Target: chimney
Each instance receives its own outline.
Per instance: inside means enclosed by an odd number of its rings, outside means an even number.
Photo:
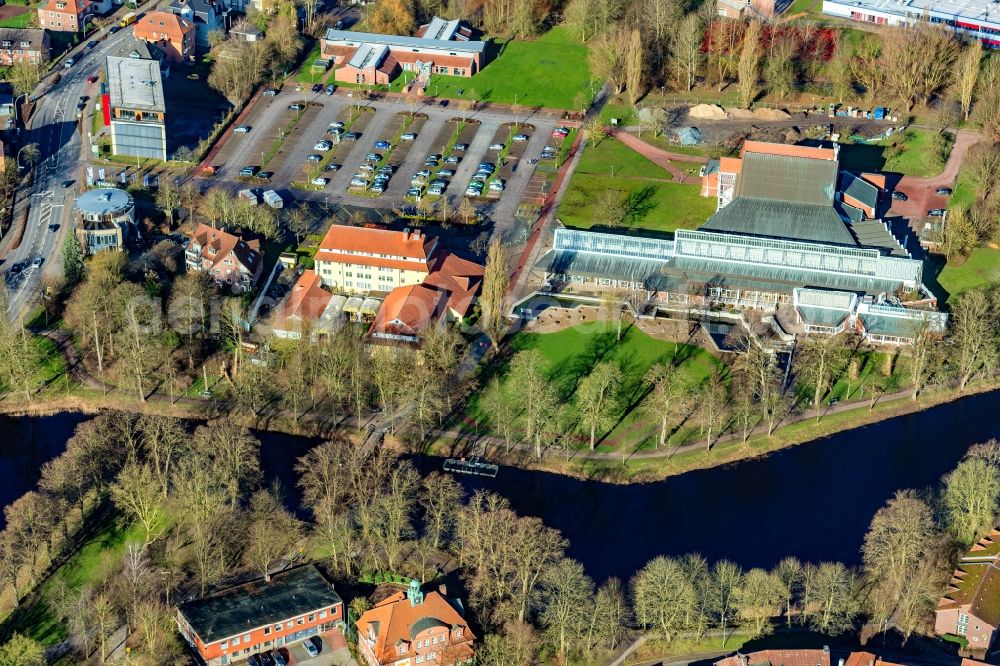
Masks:
[[[438,587],[438,591],[443,597],[447,597],[447,588],[446,584],[442,584]]]
[[[408,239],[410,233],[410,229],[411,228],[407,227],[403,229],[404,240]]]

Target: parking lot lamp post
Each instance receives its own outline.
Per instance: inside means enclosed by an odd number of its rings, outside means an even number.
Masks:
[[[264,166],[265,158],[265,151],[262,150],[261,153],[261,168],[265,167]]]

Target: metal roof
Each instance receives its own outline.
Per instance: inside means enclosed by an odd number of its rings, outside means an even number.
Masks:
[[[107,72],[111,106],[137,110],[166,112],[160,68],[158,61],[127,57],[109,56],[107,60]]]
[[[858,176],[849,172],[842,172],[840,179],[840,190],[845,194],[852,197],[859,202],[874,209],[878,206],[879,188]]]
[[[424,38],[448,41],[452,40],[460,24],[460,20],[456,19],[448,21],[437,16],[434,16],[424,32]]]
[[[737,198],[750,197],[795,203],[832,206],[836,187],[838,163],[834,160],[826,160],[751,152],[743,154],[743,163],[735,194]]]
[[[597,253],[568,250],[551,250],[538,260],[536,266],[549,273],[564,275],[574,275],[622,280],[642,284],[651,290],[662,290],[668,286],[665,280],[664,270],[667,266],[667,260],[640,259],[602,255]]]
[[[219,591],[213,594],[190,601],[178,607],[180,612],[204,643],[212,643],[256,628],[275,624],[309,612],[330,607],[342,602],[332,586],[313,565],[310,564],[272,575],[270,581],[259,579]]]
[[[348,63],[349,66],[359,69],[374,68],[380,66],[385,57],[388,53],[388,47],[384,45],[362,44],[355,52]]]
[[[325,34],[324,39],[328,42],[339,42],[349,46],[357,46],[363,44],[385,45],[392,48],[428,49],[438,51],[447,51],[469,53],[484,53],[486,48],[486,42],[478,41],[467,41],[441,40],[426,38],[368,33],[328,29]]]
[[[947,314],[936,311],[919,310],[885,304],[863,303],[858,307],[858,314],[867,333],[904,337],[913,337],[925,321],[932,331],[941,332],[945,330],[947,322]]]
[[[854,246],[855,241],[843,222],[830,204],[821,205],[742,196],[735,199],[717,212],[702,226],[701,230],[716,231]]]
[[[903,248],[899,241],[893,234],[887,222],[880,220],[861,220],[853,222],[849,228],[860,246],[884,249],[894,256],[903,257],[910,257],[909,253]]]
[[[75,207],[82,212],[90,214],[99,214],[103,215],[125,211],[133,206],[133,197],[124,190],[113,188],[101,188],[85,191],[76,198]]]
[[[1000,26],[1000,9],[993,0],[829,0],[825,0],[826,3],[842,6],[856,12],[867,9],[896,15],[916,22],[925,12],[933,17],[940,16],[953,20],[973,19],[975,23],[989,23]]]

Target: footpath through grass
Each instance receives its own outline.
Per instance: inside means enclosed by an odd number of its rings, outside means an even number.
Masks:
[[[567,27],[556,27],[534,40],[512,40],[502,45],[500,54],[486,64],[480,72],[471,77],[434,75],[429,82],[428,93],[439,97],[570,110],[580,108],[584,95],[587,106],[594,93],[588,63],[588,47]]]
[[[615,427],[611,430],[598,450],[615,451],[621,441],[630,446],[638,445],[648,438],[648,431],[656,425],[639,408],[647,388],[643,379],[650,367],[657,363],[677,363],[677,372],[683,373],[692,386],[698,386],[715,371],[724,368],[720,361],[701,348],[653,338],[626,321],[623,325],[622,341],[617,341],[615,328],[604,322],[585,323],[553,333],[519,332],[509,343],[511,358],[519,352],[537,348],[547,361],[547,374],[566,409],[566,423],[579,422],[572,402],[579,382],[600,362],[609,361],[616,364],[621,371],[623,380],[619,404],[619,418]],[[475,395],[468,403],[466,415],[485,426],[490,422],[489,407],[483,404],[481,396]],[[516,389],[510,379],[510,360],[489,368],[490,372],[499,374],[504,391],[511,396]],[[484,377],[482,385],[486,387],[489,377]]]
[[[680,228],[691,229],[702,225],[715,210],[715,199],[700,196],[699,184],[683,184],[671,182],[671,174],[617,140],[609,137],[600,142],[597,146],[586,146],[579,164],[571,179],[557,216],[569,227],[585,228],[617,227],[609,217],[608,198],[616,196],[626,201],[629,227],[651,231],[670,232]],[[685,170],[695,166],[683,163],[678,165]]]

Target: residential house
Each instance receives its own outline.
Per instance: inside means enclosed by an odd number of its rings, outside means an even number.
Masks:
[[[304,270],[276,314],[271,328],[277,337],[285,339],[299,339],[308,331],[311,337],[323,333],[329,333],[340,323],[347,298],[342,295],[334,295],[323,287],[321,277],[314,270]]]
[[[180,633],[207,666],[222,666],[246,659],[251,655],[299,642],[319,633],[343,627],[343,602],[334,589],[313,564],[302,566],[218,591],[182,604],[177,608],[176,620]]]
[[[389,292],[396,287],[419,284],[430,274],[438,244],[437,239],[426,235],[418,229],[398,231],[340,225],[332,225],[324,237],[315,256],[315,267],[324,285],[340,292],[352,293]]]
[[[156,60],[130,57],[108,56],[106,60],[107,84],[108,91],[106,97],[102,95],[102,103],[105,115],[105,122],[111,126],[112,154],[163,160],[167,160],[166,109],[160,63]]]
[[[48,0],[38,8],[38,23],[40,28],[58,32],[77,32],[83,29],[84,24],[93,14],[95,10],[90,0]]]
[[[173,0],[166,11],[175,14],[194,24],[195,28],[195,43],[197,48],[207,51],[211,46],[209,35],[213,32],[219,32],[225,35],[227,10],[222,3],[214,0]]]
[[[388,35],[328,29],[321,41],[321,58],[338,66],[334,76],[337,81],[366,84],[385,84],[393,80],[402,71],[414,71],[420,81],[427,81],[432,74],[471,77],[485,66],[486,42],[470,40],[466,35],[472,36],[461,21],[444,21],[436,17],[431,23],[424,27],[418,37]]]
[[[244,241],[241,237],[202,223],[193,234],[185,251],[185,259],[188,270],[207,272],[217,286],[228,285],[236,294],[252,290],[260,278],[263,268],[263,259],[259,240]]]
[[[9,67],[18,62],[25,61],[34,64],[41,64],[48,60],[50,53],[50,38],[46,30],[36,29],[1,28],[0,33],[0,66]]]
[[[436,666],[448,666],[472,663],[475,657],[475,636],[462,616],[461,607],[457,601],[449,600],[443,591],[422,592],[418,581],[412,580],[406,592],[397,592],[378,602],[357,620],[359,650],[368,666],[387,666],[395,664],[432,664]]]
[[[80,194],[74,203],[75,221],[75,231],[85,254],[90,255],[105,251],[122,251],[135,225],[134,201],[132,196],[124,190],[113,188],[99,188],[86,191]]]
[[[944,596],[940,601],[935,613],[935,633],[940,636],[949,635],[960,637],[968,641],[968,651],[982,657],[993,645],[1000,619],[1000,564],[997,560],[1000,549],[1000,531],[992,530],[978,541],[960,561],[952,577]]]
[[[14,129],[16,119],[15,100],[13,88],[9,83],[4,82],[0,82],[0,130],[9,130]],[[23,99],[19,100],[23,103]]]
[[[831,666],[830,650],[827,646],[821,649],[781,649],[763,650],[747,653],[738,652],[734,655],[715,661],[713,666]]]
[[[167,60],[174,64],[193,60],[196,52],[196,28],[193,22],[181,16],[162,11],[151,11],[145,15],[134,24],[133,35],[137,39],[155,44],[165,53]]]
[[[233,38],[249,42],[261,41],[264,37],[264,33],[249,21],[242,20],[230,30],[230,34]]]

